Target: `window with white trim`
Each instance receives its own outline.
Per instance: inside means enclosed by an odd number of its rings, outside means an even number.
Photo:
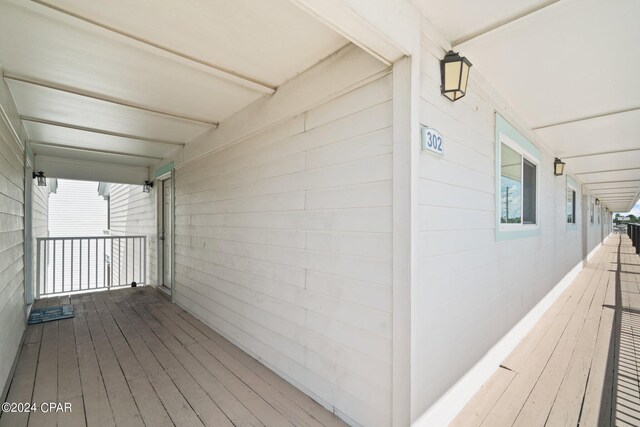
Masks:
[[[538,160],[522,148],[505,137],[501,137],[500,145],[500,223],[501,229],[513,229],[524,228],[537,225],[538,195]]]
[[[570,224],[576,224],[576,190],[572,187],[568,185],[567,188],[567,207],[566,205],[567,223]]]

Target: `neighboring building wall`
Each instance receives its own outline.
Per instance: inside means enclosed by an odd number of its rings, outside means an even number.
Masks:
[[[176,206],[175,301],[321,403],[351,422],[371,426],[391,424],[391,380],[392,128],[392,75],[387,75],[360,88],[229,147],[175,169]]]
[[[150,193],[143,193],[141,185],[111,184],[110,189],[110,233],[117,235],[147,235],[147,284],[157,285],[157,242],[155,194],[157,187]]]
[[[445,138],[446,147],[443,158],[424,152],[420,154],[419,205],[417,243],[417,281],[412,294],[412,419],[416,420],[458,381],[570,272],[576,273],[582,266],[582,224],[581,205],[580,184],[577,180],[577,225],[568,225],[566,218],[567,176],[555,177],[553,173],[553,156],[529,134],[524,131],[529,126],[517,120],[508,106],[491,88],[474,69],[466,97],[454,104],[439,94],[440,76],[439,60],[446,53],[424,37],[421,59],[421,123],[437,129]],[[496,241],[496,167],[495,114],[496,110],[541,150],[539,199],[539,236]],[[589,251],[601,241],[602,229],[596,218],[593,224],[588,223]],[[498,368],[499,361],[489,369]]]
[[[49,216],[48,220],[50,237],[98,236],[102,236],[107,228],[107,202],[98,193],[98,182],[66,180],[59,179],[57,193],[49,196]]]
[[[24,270],[24,156],[23,148],[18,145],[4,120],[0,116],[0,326],[0,394],[4,390],[25,329]],[[10,111],[9,105],[11,101],[5,83],[0,81],[0,101],[4,111]]]

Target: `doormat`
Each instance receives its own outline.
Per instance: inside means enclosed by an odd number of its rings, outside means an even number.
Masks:
[[[74,310],[72,305],[66,305],[62,306],[58,306],[36,309],[32,309],[29,317],[28,324],[34,324],[41,323],[75,317],[74,316]]]

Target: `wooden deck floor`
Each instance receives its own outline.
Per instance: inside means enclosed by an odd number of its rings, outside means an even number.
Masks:
[[[546,313],[540,321],[455,419],[453,426],[608,426],[639,426],[640,420],[640,260],[626,235],[616,234],[608,238],[602,247],[577,278]]]
[[[76,312],[75,318],[29,326],[8,394],[7,402],[71,402],[73,412],[51,413],[4,413],[0,418],[0,426],[144,426],[336,426],[344,424],[330,412],[196,319],[159,295],[150,286],[70,297]],[[57,305],[70,302],[68,298],[41,300],[38,304]]]

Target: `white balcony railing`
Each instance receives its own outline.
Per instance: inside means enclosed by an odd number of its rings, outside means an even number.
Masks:
[[[59,237],[37,238],[36,298],[50,295],[95,290],[120,286],[130,286],[132,282],[139,284],[144,284],[146,279],[146,236],[90,236],[86,237]]]

